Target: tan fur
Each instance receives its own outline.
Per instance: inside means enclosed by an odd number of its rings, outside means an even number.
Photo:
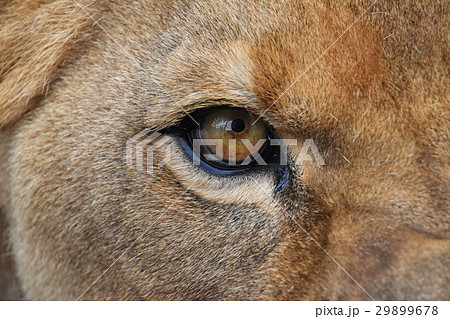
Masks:
[[[449,299],[449,223],[450,137],[448,41],[448,4],[444,1],[379,1],[343,35],[372,2],[320,1],[146,1],[127,3],[119,1],[79,2],[83,9],[70,0],[55,1],[8,1],[0,7],[0,209],[8,222],[8,239],[21,287],[26,299],[161,299],[165,300],[222,299],[335,300],[390,299]],[[289,180],[286,188],[277,189],[277,177],[268,171],[256,171],[247,175],[219,178],[193,165],[175,140],[154,152],[161,159],[170,151],[174,158],[152,176],[125,165],[126,141],[144,128],[163,129],[180,122],[192,110],[224,104],[245,108],[269,123],[282,138],[298,139],[299,145],[289,147]],[[313,139],[327,165],[294,164],[305,139]],[[15,283],[9,280],[1,285],[2,298],[17,298],[4,292]],[[11,272],[11,263],[3,262],[1,273]]]
[[[0,127],[4,126],[11,122],[16,120],[28,110],[34,103],[33,99],[46,94],[50,82],[55,79],[57,68],[66,63],[70,56],[70,51],[81,50],[77,43],[86,34],[86,27],[92,24],[86,14],[77,9],[76,4],[69,0],[59,2],[42,0],[40,1],[7,1],[1,9],[2,19],[0,23],[0,40],[2,44],[0,52],[0,90],[2,94],[0,98]]]

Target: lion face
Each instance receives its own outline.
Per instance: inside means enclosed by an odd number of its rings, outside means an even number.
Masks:
[[[286,299],[449,299],[449,134],[447,37],[441,24],[448,5],[438,3],[417,5],[383,2],[359,6],[290,0],[284,3],[223,1],[144,1],[140,4],[102,3],[90,7],[63,0],[34,5],[32,0],[21,4],[9,3],[10,10],[0,10],[19,40],[28,37],[22,31],[33,24],[37,30],[17,61],[12,61],[17,45],[0,52],[0,59],[5,65],[0,84],[7,93],[2,103],[0,142],[0,202],[9,224],[9,240],[24,296],[31,299],[149,299],[153,300]],[[235,166],[213,164],[204,156],[196,166],[191,146],[192,133],[223,140],[223,127],[211,124],[227,117],[244,121],[232,133],[282,140],[284,146],[268,153],[263,165],[256,161]],[[45,33],[46,22],[58,20],[52,33]],[[285,162],[272,159],[284,148]],[[26,6],[21,19],[10,12]]]

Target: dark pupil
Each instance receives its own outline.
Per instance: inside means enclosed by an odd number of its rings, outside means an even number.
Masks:
[[[245,122],[241,119],[234,119],[231,124],[231,128],[234,132],[239,133],[245,130]]]

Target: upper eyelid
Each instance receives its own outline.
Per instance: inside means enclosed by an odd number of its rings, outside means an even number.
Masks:
[[[180,110],[173,122],[167,125],[161,125],[156,129],[161,132],[166,131],[178,127],[182,123],[189,120],[193,122],[190,116],[191,116],[198,121],[197,118],[201,115],[203,115],[202,112],[208,112],[208,110],[212,110],[217,107],[239,108],[244,110],[257,117],[254,113],[247,109],[245,107],[242,103],[237,101],[223,98],[213,99],[203,100],[190,104],[190,106],[184,108],[185,112],[184,113]]]

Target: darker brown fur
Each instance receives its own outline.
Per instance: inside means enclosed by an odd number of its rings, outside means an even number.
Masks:
[[[130,4],[114,1],[81,2],[83,10],[72,1],[9,1],[1,8],[0,55],[1,70],[0,79],[0,207],[8,222],[8,239],[22,291],[27,299],[266,299],[449,299],[449,226],[448,219],[450,116],[448,112],[448,4],[442,2],[380,1],[363,15],[371,3],[364,1],[351,5],[343,1],[292,1],[278,3],[262,1],[146,1]],[[280,176],[268,171],[256,171],[247,176],[220,178],[193,166],[173,138],[170,146],[176,157],[152,176],[125,165],[126,141],[145,128],[165,129],[184,119],[186,111],[224,103],[248,109],[268,122],[282,138],[298,139],[301,145],[289,147],[289,164],[285,187],[277,187]],[[313,139],[327,164],[320,167],[312,163],[294,164],[304,139]],[[155,158],[163,158],[166,148],[156,150]],[[1,285],[3,292],[16,284],[9,282]],[[1,263],[3,268],[11,271],[10,263]]]

